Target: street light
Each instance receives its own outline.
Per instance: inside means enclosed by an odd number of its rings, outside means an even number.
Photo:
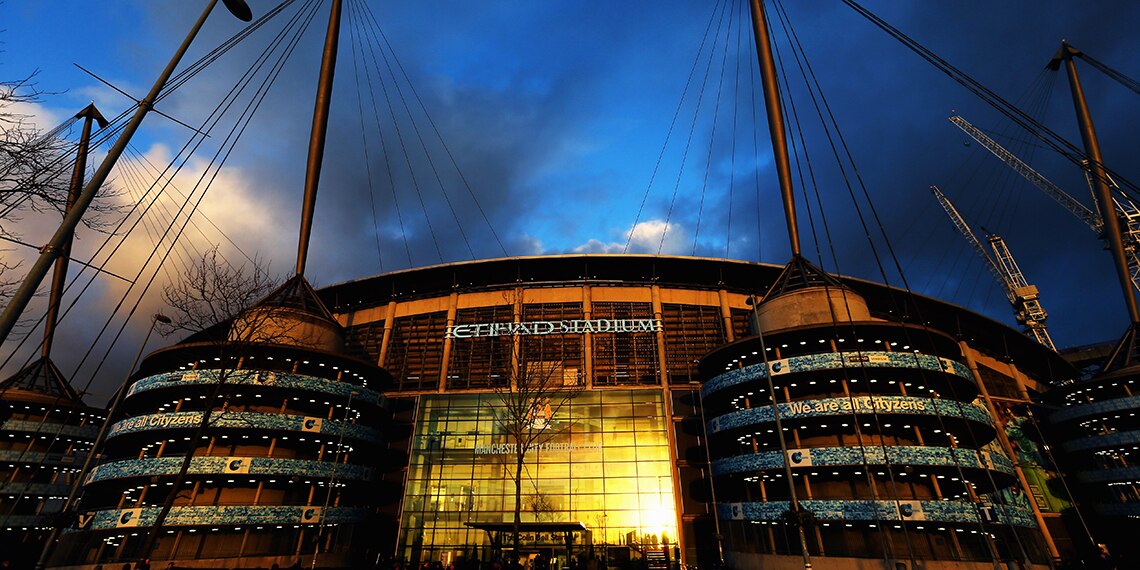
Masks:
[[[345,411],[344,419],[340,427],[338,437],[336,450],[334,454],[334,459],[327,487],[325,502],[322,509],[314,550],[312,562],[312,568],[316,568],[317,560],[320,550],[320,545],[324,530],[327,513],[333,490],[335,484],[337,468],[340,461],[340,454],[343,447],[344,434],[349,421],[349,415],[351,408],[353,397],[361,393],[357,391],[352,391],[349,395]]]
[[[170,318],[164,315],[157,313],[153,315],[149,329],[131,366],[118,389],[113,396],[105,418],[79,472],[73,481],[67,498],[60,512],[62,522],[74,510],[77,505],[76,497],[92,466],[97,452],[102,446],[113,417],[117,414],[118,408],[127,391],[128,384],[145,350],[150,338],[158,323],[168,324],[172,322]],[[61,531],[63,524],[58,521],[53,527],[50,535],[45,543],[39,559],[36,565],[36,570],[42,570],[45,566],[48,558]]]

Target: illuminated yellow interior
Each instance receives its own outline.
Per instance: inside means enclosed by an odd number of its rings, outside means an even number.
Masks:
[[[575,543],[640,548],[677,542],[676,510],[662,393],[658,391],[610,390],[581,393],[555,411],[532,448],[526,453],[523,468],[520,518],[524,522],[581,522],[589,529],[590,537],[576,536]],[[494,418],[503,406],[497,394],[431,395],[421,399],[402,513],[399,554],[407,560],[438,560],[455,555],[487,556],[490,540],[485,531],[465,527],[466,522],[513,522],[515,457],[511,441]],[[531,533],[523,537],[523,548],[566,547],[563,534]]]

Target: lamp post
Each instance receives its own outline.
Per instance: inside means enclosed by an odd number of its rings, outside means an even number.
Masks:
[[[353,397],[361,393],[357,391],[352,391],[349,395],[345,411],[343,422],[340,427],[338,437],[336,449],[334,453],[334,459],[330,475],[324,504],[321,513],[312,561],[312,568],[316,568],[317,561],[320,550],[320,546],[323,535],[327,513],[336,480],[336,474],[340,459],[341,451],[343,447],[344,433],[349,422],[349,418]]]
[[[140,360],[145,351],[147,344],[158,323],[168,324],[172,322],[170,318],[164,315],[156,313],[152,317],[151,324],[136,356],[127,374],[113,396],[105,418],[79,472],[73,481],[67,498],[61,510],[61,520],[70,520],[69,514],[77,507],[77,498],[79,491],[88,475],[98,451],[102,447],[113,418],[117,413],[118,408],[127,391],[130,379],[133,375]],[[62,524],[56,523],[53,527],[35,566],[36,570],[42,570],[45,566],[62,529]]]
[[[711,453],[709,448],[706,419],[700,382],[689,382],[696,385],[694,391],[697,397],[697,405],[699,410],[706,464],[704,468],[707,472],[714,519],[714,523],[717,552],[717,562],[719,566],[724,567],[723,535],[721,529],[714,482],[711,467]]]

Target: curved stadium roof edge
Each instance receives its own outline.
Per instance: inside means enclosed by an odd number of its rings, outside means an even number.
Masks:
[[[389,303],[449,294],[456,290],[498,289],[513,283],[546,286],[565,284],[664,283],[698,288],[723,289],[742,294],[761,294],[778,276],[784,266],[764,263],[715,258],[640,254],[559,254],[546,256],[520,256],[455,262],[394,271],[323,287],[316,291],[334,313],[341,314]],[[865,298],[875,314],[894,320],[928,325],[966,340],[973,346],[1000,359],[1008,359],[1042,379],[1060,382],[1078,376],[1077,371],[1057,353],[1044,347],[1012,327],[958,305],[892,286],[854,277],[837,276]],[[902,318],[893,315],[897,307],[902,310]]]

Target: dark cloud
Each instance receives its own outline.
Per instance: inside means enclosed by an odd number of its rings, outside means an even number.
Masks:
[[[410,266],[504,255],[525,255],[543,252],[616,251],[638,222],[637,232],[670,226],[669,251],[714,256],[727,256],[783,264],[789,255],[762,108],[755,98],[754,52],[741,4],[729,5],[736,17],[708,39],[693,68],[706,27],[726,4],[675,2],[368,3],[411,80],[388,84],[390,100],[376,91],[380,129],[362,76],[352,63],[354,14],[343,30],[334,105],[307,273],[315,283],[328,284]],[[1004,297],[930,196],[929,185],[940,185],[975,225],[1003,234],[1029,280],[1040,287],[1056,340],[1063,346],[1113,338],[1125,324],[1116,277],[1095,236],[1037,191],[1011,175],[945,120],[952,108],[987,130],[1010,133],[993,110],[845,6],[829,2],[783,2],[854,158],[878,218],[857,185],[854,202],[847,188],[856,171],[839,171],[780,27],[773,30],[802,127],[797,188],[805,253],[831,270],[901,286],[891,248],[911,287],[1012,323]],[[1041,72],[1062,38],[1133,77],[1138,76],[1133,28],[1140,6],[1127,2],[1082,3],[904,3],[866,0],[867,7],[1003,96],[1037,110],[1045,125],[1078,142],[1066,80]],[[292,268],[323,16],[321,11],[226,164],[249,187],[242,191],[272,218],[267,225],[241,224],[221,228],[243,247],[262,252],[279,272]],[[200,9],[196,2],[146,2],[106,7],[90,20],[107,31],[102,43],[45,41],[79,34],[77,25],[41,19],[51,8],[18,2],[8,4],[35,26],[52,26],[25,52],[23,35],[13,38],[15,60],[79,61],[126,85],[147,85]],[[1084,66],[1082,71],[1108,164],[1134,180],[1136,95]],[[162,110],[193,124],[211,110],[281,24],[272,24],[163,102]],[[1031,163],[1075,195],[1087,195],[1078,169],[1038,148]],[[240,28],[237,22],[215,14],[192,51],[192,59]],[[151,118],[140,140],[177,146],[187,135],[181,126]],[[98,316],[76,324],[67,341],[82,345]],[[658,158],[692,67],[695,71],[658,168]],[[635,251],[654,251],[652,236],[634,242]],[[442,135],[459,169],[440,145],[428,116]],[[123,345],[141,343],[141,332],[132,328]],[[92,80],[68,76],[77,93]],[[257,13],[273,3],[250,0]],[[409,87],[414,86],[428,113],[423,112]],[[50,67],[44,80],[61,84]]]

